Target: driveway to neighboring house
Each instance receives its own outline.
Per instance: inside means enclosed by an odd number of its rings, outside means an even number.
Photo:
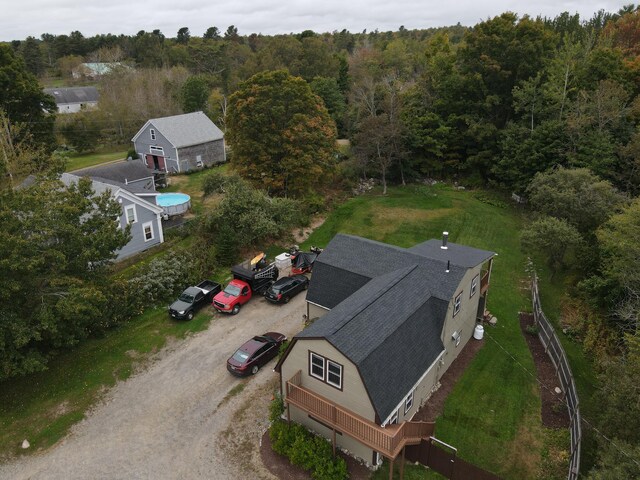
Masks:
[[[0,479],[110,479],[275,479],[260,462],[259,445],[261,436],[267,427],[268,405],[277,386],[277,374],[273,372],[274,360],[246,380],[233,377],[226,371],[226,360],[235,349],[252,336],[269,331],[280,331],[290,338],[301,329],[305,294],[300,294],[285,305],[271,305],[263,298],[258,297],[250,302],[235,316],[216,314],[207,330],[174,343],[162,351],[141,371],[112,388],[84,420],[75,426],[66,438],[46,451],[32,454],[0,466]]]

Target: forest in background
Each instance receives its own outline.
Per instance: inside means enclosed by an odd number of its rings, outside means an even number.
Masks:
[[[347,186],[369,176],[398,185],[431,177],[470,186],[493,188],[528,198],[532,219],[523,233],[523,247],[546,262],[553,273],[566,276],[571,296],[567,301],[564,327],[596,361],[601,377],[599,430],[619,448],[605,442],[596,468],[589,478],[631,478],[640,466],[640,344],[637,321],[640,310],[640,135],[640,12],[632,4],[615,13],[599,12],[587,20],[565,13],[553,18],[521,18],[508,12],[468,28],[457,26],[434,29],[352,33],[345,30],[322,34],[309,31],[287,35],[240,35],[232,25],[223,33],[213,26],[201,37],[193,36],[185,26],[171,39],[156,30],[131,36],[106,34],[85,38],[80,32],[14,41],[7,45],[27,70],[42,82],[68,86],[95,83],[101,95],[99,110],[73,115],[41,118],[35,113],[3,104],[9,119],[48,151],[63,141],[82,151],[100,145],[127,143],[146,119],[202,109],[224,130],[229,100],[257,73],[284,69],[307,82],[313,92],[321,98],[341,137],[351,140],[351,151],[338,159],[337,170]],[[120,62],[122,66],[95,80],[73,79],[73,68],[87,62]]]

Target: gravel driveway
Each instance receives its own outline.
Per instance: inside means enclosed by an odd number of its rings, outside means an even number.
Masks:
[[[267,426],[268,404],[277,385],[277,375],[273,371],[275,359],[254,376],[247,379],[233,378],[226,370],[226,360],[234,350],[251,336],[269,331],[280,331],[290,338],[301,329],[305,294],[300,294],[285,305],[275,306],[259,297],[246,304],[237,316],[216,315],[206,330],[175,343],[158,354],[144,370],[115,386],[84,420],[75,426],[66,438],[46,451],[28,456],[0,466],[0,479],[232,479],[236,478],[275,479],[262,465],[259,454],[259,439]],[[239,394],[230,391],[241,383],[245,387]]]

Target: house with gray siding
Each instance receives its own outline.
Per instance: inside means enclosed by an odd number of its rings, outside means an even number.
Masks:
[[[180,173],[221,163],[226,162],[224,139],[224,133],[202,112],[196,112],[148,120],[145,124],[132,139],[135,150],[148,168],[155,171],[171,173]]]
[[[58,113],[76,113],[85,110],[97,108],[99,97],[96,87],[73,87],[47,88],[43,89],[45,93],[54,97],[58,109]]]
[[[407,445],[415,444],[433,434],[433,426],[411,421],[413,416],[439,385],[439,380],[472,336],[477,323],[484,315],[494,252],[482,250],[448,242],[445,234],[442,241],[430,240],[410,248],[402,248],[354,236],[340,234],[335,236],[316,260],[306,300],[307,315],[310,325],[294,337],[277,365],[288,418],[330,439],[334,444],[375,467],[385,457],[394,460]]]
[[[122,208],[120,216],[117,222],[118,228],[124,229],[130,224],[131,239],[117,254],[116,261],[138,253],[164,242],[164,238],[162,222],[163,209],[155,204],[155,197],[159,194],[141,183],[132,183],[127,185],[110,179],[93,176],[89,176],[92,182],[92,189],[99,194],[107,192],[120,204]],[[63,173],[60,180],[66,185],[76,183],[83,175],[76,175],[68,173]]]

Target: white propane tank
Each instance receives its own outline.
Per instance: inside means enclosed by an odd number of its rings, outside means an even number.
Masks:
[[[482,340],[483,338],[484,333],[484,329],[482,325],[479,324],[475,326],[473,337],[477,340]]]

